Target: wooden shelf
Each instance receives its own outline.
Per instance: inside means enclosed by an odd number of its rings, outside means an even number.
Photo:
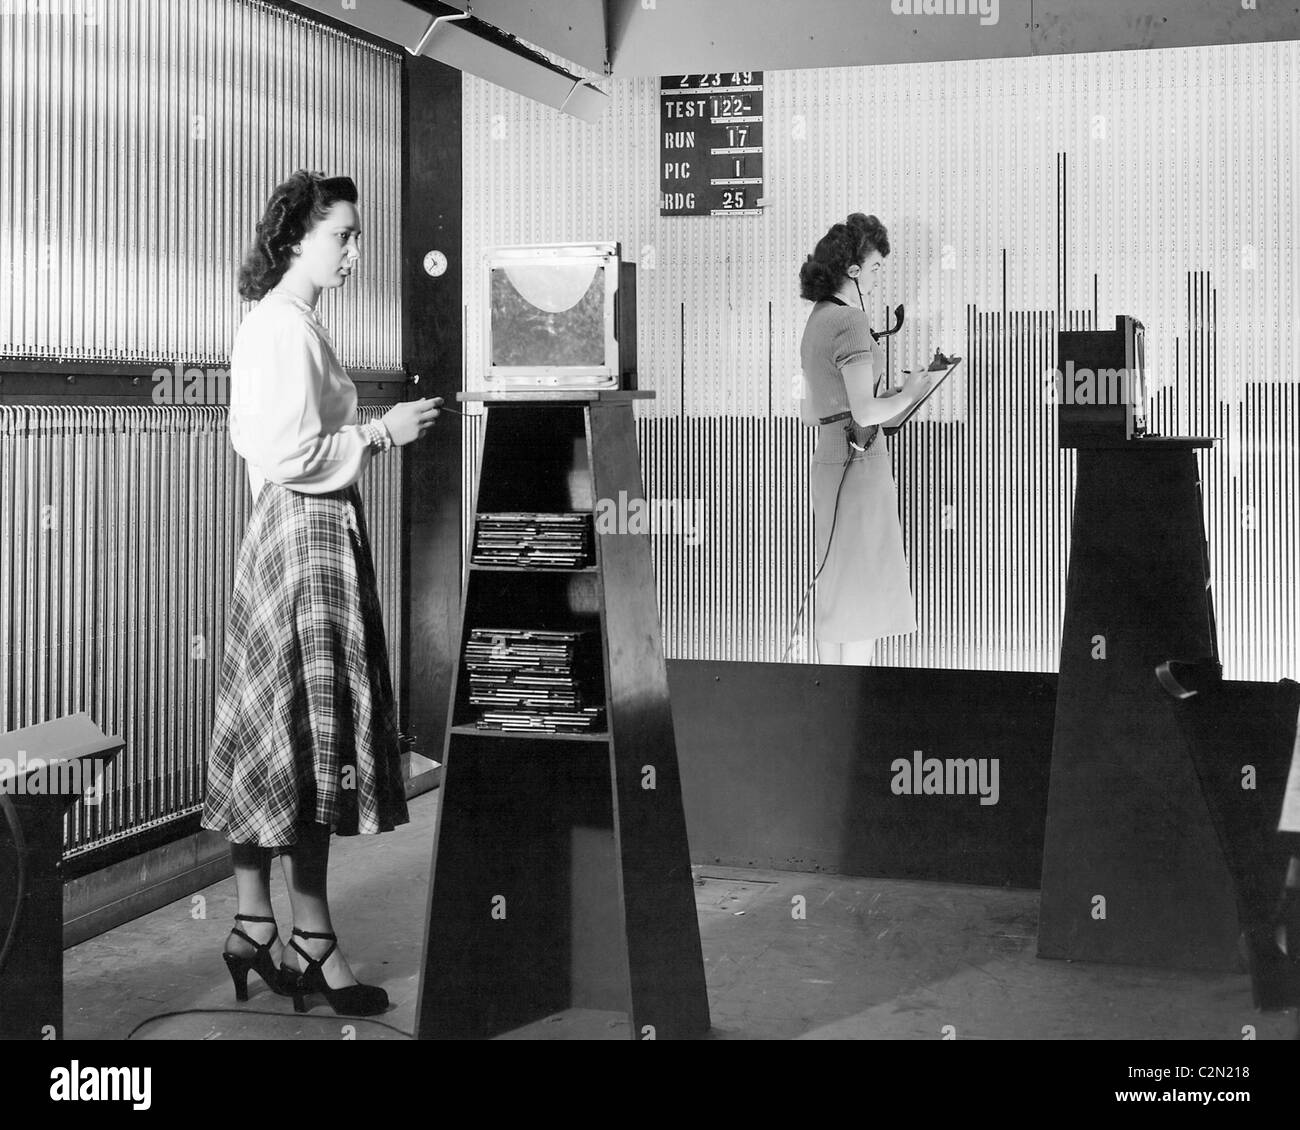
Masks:
[[[457,400],[463,402],[482,402],[489,405],[494,404],[526,405],[530,403],[545,403],[552,404],[558,402],[581,403],[630,404],[633,400],[652,400],[656,395],[653,390],[585,389],[540,386],[533,388],[516,388],[463,391],[456,394]]]
[[[554,733],[542,731],[513,731],[479,727],[472,724],[459,724],[451,727],[451,733],[457,735],[521,741],[573,741],[591,743],[602,743],[609,742],[609,732],[558,732]]]
[[[554,515],[576,516],[588,519],[585,529],[592,564],[585,566],[563,566],[534,564],[520,565],[503,565],[481,564],[473,561],[473,551],[469,564],[471,569],[486,571],[536,572],[551,573],[595,573],[600,570],[595,561],[594,526],[594,508],[545,511],[526,509],[504,510],[478,510],[475,515],[474,545],[477,546],[478,533],[477,524],[480,519],[498,519],[509,516],[539,517]]]
[[[594,507],[584,509],[573,509],[549,511],[540,511],[524,509],[510,510],[480,510],[475,513],[475,518],[490,517],[500,517],[513,514],[533,515],[548,514],[581,515],[590,516],[594,515]]]
[[[597,566],[585,566],[581,567],[532,565],[519,566],[511,565],[494,565],[478,564],[471,561],[468,567],[474,571],[488,572],[558,574],[594,574],[600,572]]]

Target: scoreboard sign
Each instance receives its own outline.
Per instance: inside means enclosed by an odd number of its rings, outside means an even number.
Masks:
[[[704,215],[758,215],[762,210],[757,203],[762,194],[763,172],[763,97],[762,72],[731,72],[661,77],[660,130],[661,216]]]

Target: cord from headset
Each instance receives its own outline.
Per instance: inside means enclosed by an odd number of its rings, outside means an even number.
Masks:
[[[801,622],[808,598],[823,570],[828,560],[837,521],[839,502],[849,466],[853,459],[853,450],[851,446],[847,452],[833,508],[832,521],[823,558],[805,590],[791,630],[787,645],[781,659],[783,663],[788,656],[792,647]]]
[[[26,847],[17,813],[8,795],[0,790],[0,807],[10,828],[17,857],[17,884],[14,910],[3,941],[0,945],[0,973],[4,969],[16,938],[21,917],[26,891]]]
[[[847,452],[834,504],[831,527],[828,535],[826,551],[821,562],[805,590],[795,617],[787,644],[780,662],[785,661],[789,654],[800,625],[808,598],[828,560],[837,520],[839,503],[848,468],[852,461],[854,448],[850,446]],[[861,309],[865,312],[865,303],[857,273],[853,273],[851,277],[857,290]],[[846,435],[851,441],[853,421],[850,417],[850,424],[845,427]],[[872,331],[873,341],[879,341],[879,335]],[[875,438],[875,433],[866,446],[870,447]]]

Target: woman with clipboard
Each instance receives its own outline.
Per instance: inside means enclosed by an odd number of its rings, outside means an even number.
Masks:
[[[814,632],[819,663],[871,664],[877,638],[917,630],[898,513],[897,494],[882,429],[897,427],[946,375],[944,371],[910,374],[899,391],[885,389],[885,357],[867,314],[867,298],[875,295],[890,247],[886,230],[877,217],[855,213],[829,230],[800,269],[801,296],[815,303],[801,339],[801,364],[804,380],[801,420],[820,429],[810,477],[815,529],[817,601]]]

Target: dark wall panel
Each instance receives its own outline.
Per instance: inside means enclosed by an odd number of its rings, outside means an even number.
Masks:
[[[668,668],[692,862],[1033,888],[1039,884],[1055,699],[1055,677],[1038,674],[812,666],[669,660]],[[981,804],[979,794],[898,795],[892,789],[895,759],[911,761],[918,749],[924,759],[978,759],[989,774],[997,761],[997,803]]]
[[[462,244],[461,136],[461,73],[431,60],[409,58],[404,61],[403,274],[404,357],[411,373],[421,375],[420,383],[408,389],[408,397],[441,396],[452,405],[462,382],[461,254]],[[459,613],[461,567],[459,522],[461,429],[458,417],[443,414],[431,435],[405,448],[407,553],[406,574],[408,650],[401,715],[419,753],[440,761]],[[423,260],[428,250],[441,250],[447,260],[446,272],[434,278],[424,271]]]

